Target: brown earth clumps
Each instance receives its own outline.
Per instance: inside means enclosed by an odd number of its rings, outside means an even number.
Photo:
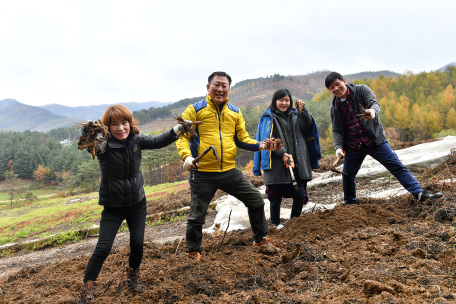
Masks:
[[[198,262],[186,261],[185,245],[177,241],[162,245],[146,243],[140,278],[147,287],[144,293],[139,294],[129,291],[125,282],[124,264],[128,261],[128,247],[113,251],[106,261],[94,289],[96,303],[392,303],[450,303],[454,296],[452,292],[455,283],[456,253],[450,244],[456,242],[455,233],[447,227],[435,224],[431,221],[411,218],[395,207],[365,204],[346,207],[339,206],[332,210],[303,215],[292,220],[286,228],[278,231],[270,228],[269,235],[275,245],[282,249],[279,254],[252,246],[251,230],[229,232],[216,253],[210,253],[223,239],[223,231],[204,236],[202,259]],[[84,256],[43,268],[25,268],[1,282],[0,302],[8,303],[74,303],[79,289],[88,257]]]
[[[124,266],[128,261],[129,247],[113,250],[105,263],[94,288],[95,303],[332,303],[454,303],[456,299],[454,289],[456,285],[456,235],[455,231],[456,183],[452,182],[439,183],[433,178],[450,179],[456,175],[456,157],[454,152],[435,168],[414,172],[423,187],[432,192],[442,191],[444,198],[424,204],[415,201],[410,194],[388,200],[380,199],[358,199],[359,205],[338,206],[331,210],[307,213],[291,220],[285,228],[277,231],[270,226],[268,235],[274,244],[282,249],[278,254],[252,245],[251,229],[227,233],[223,243],[224,230],[203,237],[203,252],[200,262],[190,262],[186,260],[185,241],[176,240],[163,245],[150,242],[146,243],[141,272],[142,281],[148,288],[140,294],[127,290]],[[2,278],[0,282],[0,303],[75,303],[89,256],[64,260],[47,267],[29,267]],[[337,183],[308,190],[313,193],[342,191]],[[187,204],[189,196],[181,201],[176,200],[174,207]],[[159,210],[167,208],[164,200]],[[370,183],[362,180],[361,185]],[[312,201],[319,199],[314,195]]]

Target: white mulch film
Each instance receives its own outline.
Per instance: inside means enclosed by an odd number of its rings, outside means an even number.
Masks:
[[[418,145],[404,149],[395,151],[402,163],[409,168],[421,166],[426,166],[430,167],[440,163],[443,157],[450,154],[452,149],[456,149],[456,136],[448,136],[437,141]],[[217,215],[212,226],[202,231],[206,233],[212,233],[218,230],[225,231],[227,227],[230,211],[232,210],[228,231],[246,229],[250,227],[247,209],[242,202],[229,195],[220,198],[216,207]],[[367,156],[357,176],[358,177],[374,177],[387,171],[381,164],[369,156]],[[364,196],[374,198],[390,198],[408,193],[407,191],[399,185],[387,190],[382,189],[377,192],[370,191],[364,195],[360,190],[359,197]],[[308,183],[308,187],[319,184],[324,184],[332,182],[338,182],[342,180],[340,176],[330,177],[333,172],[321,173],[319,174],[314,172],[314,179]],[[304,206],[303,213],[315,210],[330,210],[336,206],[337,202],[330,204],[321,204],[310,202]],[[285,208],[281,208],[280,214],[282,219],[287,219],[290,217],[291,209]],[[270,204],[268,199],[264,199],[265,205],[264,209],[267,221],[270,216]],[[264,193],[265,186],[259,188],[260,193]],[[342,165],[337,168],[342,171]]]

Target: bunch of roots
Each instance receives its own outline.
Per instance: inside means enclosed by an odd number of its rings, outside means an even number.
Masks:
[[[275,139],[267,139],[263,140],[264,145],[265,143],[265,148],[268,148],[273,144],[277,145],[277,147],[281,147],[282,145],[282,141],[281,139],[277,139],[273,138]]]
[[[197,125],[202,124],[204,123],[201,121],[192,121],[184,120],[181,116],[177,116],[176,114],[175,120],[176,118],[177,122],[183,125],[183,129],[176,133],[177,138],[179,138],[186,134],[190,133],[190,136],[193,137],[198,137],[198,136],[193,127],[193,125]]]
[[[87,149],[92,155],[94,160],[98,151],[102,153],[104,152],[101,145],[102,143],[106,143],[110,135],[108,127],[103,124],[100,120],[96,120],[98,121],[87,123],[78,123],[78,125],[85,129],[87,135],[79,137],[78,145],[78,149],[82,150]]]

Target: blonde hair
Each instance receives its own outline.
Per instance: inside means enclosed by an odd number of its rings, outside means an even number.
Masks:
[[[100,119],[103,124],[109,128],[113,120],[126,120],[129,122],[131,130],[129,130],[135,134],[139,134],[139,128],[138,130],[139,121],[133,118],[132,114],[131,113],[125,106],[119,105],[112,105],[114,106],[109,106],[105,111]]]

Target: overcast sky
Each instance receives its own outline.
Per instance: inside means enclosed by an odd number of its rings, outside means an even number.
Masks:
[[[232,77],[234,82],[279,73],[283,75],[305,74],[319,70],[336,70],[343,74],[366,71],[389,70],[402,73],[407,69],[415,73],[434,70],[456,60],[456,1],[327,1],[246,0],[238,1],[131,1],[61,1],[0,1],[0,99],[13,98],[28,105],[41,105],[55,103],[71,106],[113,103],[155,101],[177,101],[183,98],[205,95],[207,76],[215,70],[227,71]]]

